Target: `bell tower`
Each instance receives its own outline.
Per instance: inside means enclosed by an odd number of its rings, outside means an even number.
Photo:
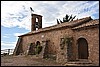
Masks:
[[[38,29],[42,28],[42,16],[40,15],[35,14],[31,14],[32,18],[31,16],[31,31],[36,31],[34,30]]]

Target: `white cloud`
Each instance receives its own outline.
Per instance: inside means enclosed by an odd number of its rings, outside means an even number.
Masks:
[[[15,44],[17,42],[7,42],[1,41],[1,45],[6,45]]]
[[[18,40],[18,36],[26,33],[15,33],[13,34],[16,38],[16,41],[14,42],[9,42],[1,41],[1,47],[2,51],[4,49],[14,49],[16,45]],[[11,35],[9,34],[4,34],[7,35]]]
[[[15,42],[11,42],[7,41],[9,42],[1,41],[1,47],[2,51],[4,49],[14,49],[16,45],[18,40],[18,36],[26,33],[14,33],[13,35],[17,38],[15,39],[16,41]],[[7,38],[9,37],[7,36],[12,34],[4,34],[5,35],[2,37]]]
[[[10,38],[7,36],[2,36],[5,38]]]
[[[5,34],[4,33],[3,38],[10,38],[10,35],[12,34]]]
[[[26,33],[15,33],[13,34],[16,39],[15,38],[16,42],[16,44],[18,40],[18,36],[25,34]]]
[[[1,4],[2,2],[1,7],[2,5],[1,10],[1,16],[2,20],[0,21],[2,21],[1,25],[6,27],[10,27],[19,26],[19,27],[29,29],[28,27],[30,26],[30,21],[27,19],[31,19],[29,17],[29,8],[27,6],[23,6],[27,4],[26,2],[18,1],[4,1],[6,2],[2,1]],[[16,3],[16,4],[15,5],[15,3]]]
[[[19,36],[24,34],[26,33],[14,33],[14,36],[18,37]]]
[[[10,34],[3,34],[6,36],[12,35]]]
[[[16,45],[16,42],[7,42],[1,41],[1,47],[2,51],[4,49],[14,49]]]
[[[52,25],[57,24],[56,21],[57,18],[62,20],[62,19],[65,15],[66,14],[72,15],[70,14],[76,15],[76,18],[81,18],[89,16],[93,16],[91,17],[94,18],[96,17],[91,15],[98,13],[99,15],[99,1],[1,1],[1,25],[5,27],[13,27],[18,26],[20,28],[24,28],[30,30],[31,28],[31,19],[30,12],[31,14],[29,7],[32,7],[35,12],[33,13],[39,14],[43,16],[43,27],[51,26]]]
[[[73,1],[69,2],[63,5],[62,9],[60,11],[60,16],[57,17],[63,17],[64,15],[64,14],[68,13],[66,14],[72,15],[70,14],[76,15],[77,18],[81,18],[85,17],[90,16],[95,13],[98,12],[99,12],[99,3],[98,1],[90,2],[92,1],[87,2],[89,1]],[[97,9],[98,11],[96,11]],[[71,4],[72,4],[72,5],[71,6]],[[65,13],[65,12],[66,12],[67,13]]]

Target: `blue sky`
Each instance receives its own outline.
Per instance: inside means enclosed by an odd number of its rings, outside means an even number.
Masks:
[[[57,24],[56,21],[56,19],[61,19],[62,21],[62,19],[65,15],[66,14],[72,15],[71,14],[74,16],[76,15],[75,19],[79,18],[78,19],[90,16],[94,19],[99,19],[99,1],[1,1],[1,49],[9,49],[7,48],[13,49],[15,48],[18,38],[19,35],[24,34],[30,32],[31,28],[31,14],[30,7],[32,7],[34,11],[35,14],[39,14],[43,16],[42,24],[44,28],[45,27],[51,26]]]

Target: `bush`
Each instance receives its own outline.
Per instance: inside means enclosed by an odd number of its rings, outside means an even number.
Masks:
[[[42,50],[42,46],[38,45],[36,47],[36,54],[39,54]]]

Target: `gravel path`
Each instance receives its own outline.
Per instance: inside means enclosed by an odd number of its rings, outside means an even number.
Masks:
[[[62,65],[58,63],[57,64],[55,60],[45,59],[39,58],[35,56],[24,56],[20,55],[18,56],[7,56],[1,57],[1,66],[62,66]]]

